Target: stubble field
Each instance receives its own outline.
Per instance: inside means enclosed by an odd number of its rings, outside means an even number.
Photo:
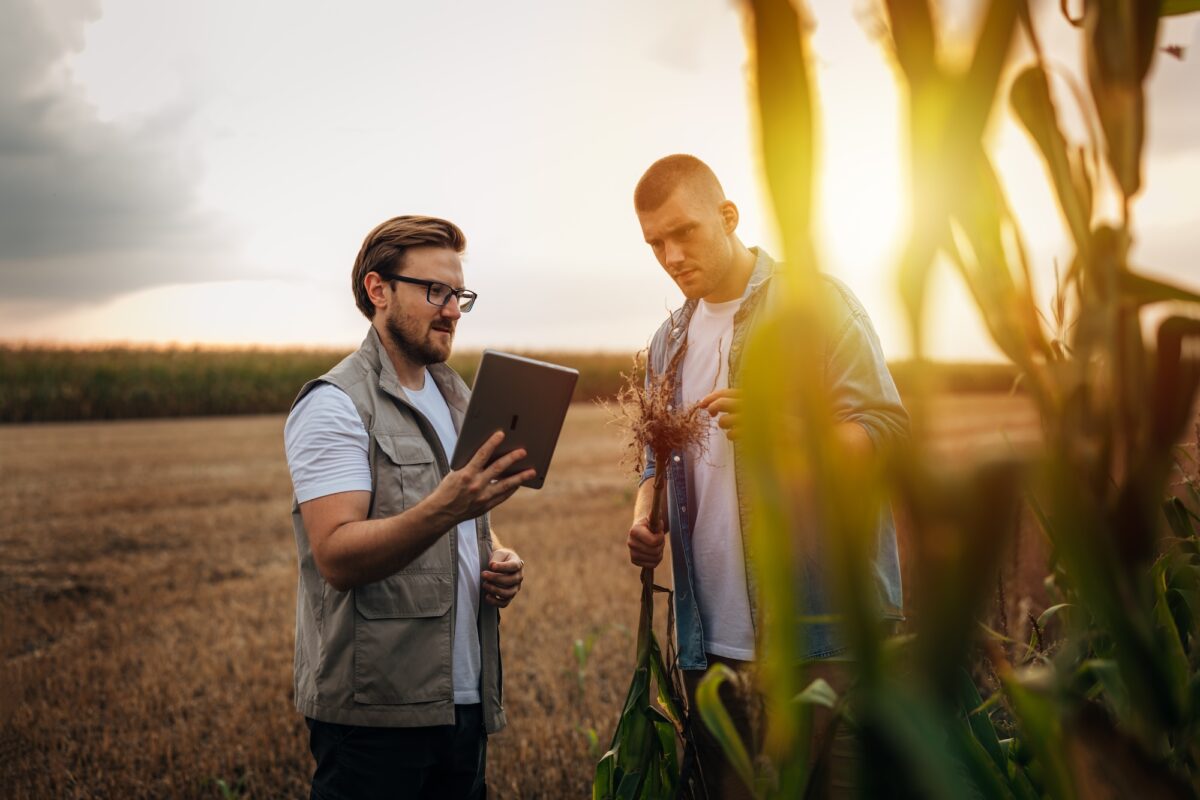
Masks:
[[[306,797],[312,768],[303,721],[290,705],[296,568],[289,514],[291,486],[282,450],[282,415],[0,427],[0,781],[5,797]],[[623,544],[637,479],[622,460],[625,444],[602,410],[582,403],[571,410],[544,490],[523,490],[492,514],[498,535],[527,561],[524,589],[502,619],[508,729],[489,741],[488,781],[494,796],[506,798],[588,797],[593,762],[588,730],[606,747],[631,672],[639,584]],[[1033,411],[1019,396],[966,395],[945,398],[937,409],[938,440],[948,459],[982,447],[1017,447],[1036,438]],[[1023,525],[1008,573],[1010,607],[1015,611],[1042,568],[1043,556],[1029,525]],[[577,655],[576,640],[591,648],[584,662]]]

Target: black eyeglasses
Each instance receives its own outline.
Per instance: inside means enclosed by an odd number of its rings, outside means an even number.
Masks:
[[[445,307],[451,297],[457,298],[460,312],[466,313],[471,310],[478,296],[475,292],[464,288],[460,289],[455,289],[448,285],[440,282],[429,280],[405,277],[381,272],[379,275],[386,280],[396,281],[425,286],[427,290],[427,302],[438,307]]]

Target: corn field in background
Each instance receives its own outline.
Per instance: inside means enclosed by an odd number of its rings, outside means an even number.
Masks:
[[[142,348],[134,346],[80,349],[0,345],[0,423],[63,421],[275,413],[287,412],[300,386],[337,364],[350,351],[333,349],[227,349],[192,347]],[[575,399],[587,400],[614,395],[621,383],[621,371],[630,363],[628,354],[535,352],[525,355],[576,367],[580,372]],[[449,362],[471,384],[480,356],[478,351],[456,352]],[[964,379],[996,385],[1005,377],[994,368],[964,372]]]
[[[11,423],[286,413],[301,385],[338,363],[350,351],[334,349],[284,349],[118,346],[98,348],[74,348],[0,344],[0,423]],[[613,398],[623,383],[622,373],[630,363],[629,353],[520,351],[529,357],[570,366],[581,372],[573,400],[581,402]],[[997,393],[1011,390],[1016,375],[1010,365],[995,363],[940,363],[934,366],[939,386],[948,393]],[[481,353],[468,350],[454,353],[449,363],[471,384]],[[915,378],[916,367],[908,361],[891,365],[902,393]]]
[[[977,40],[962,68],[951,68],[928,0],[885,0],[886,36],[906,97],[912,227],[897,270],[918,370],[904,398],[912,416],[912,439],[870,464],[849,461],[837,447],[813,331],[823,324],[814,289],[821,269],[811,236],[818,157],[808,18],[790,0],[751,0],[746,9],[762,158],[787,262],[780,312],[758,331],[745,360],[744,454],[755,492],[752,544],[766,611],[759,675],[769,717],[765,747],[754,755],[725,733],[726,751],[759,797],[823,796],[829,753],[809,751],[812,703],[826,704],[858,740],[864,768],[855,777],[861,796],[957,798],[1200,797],[1200,498],[1194,467],[1176,465],[1177,448],[1192,421],[1200,368],[1200,295],[1148,277],[1129,260],[1145,133],[1144,82],[1155,55],[1160,16],[1200,10],[1198,1],[1085,0],[1069,13],[1085,46],[1087,83],[1075,91],[1092,123],[1089,139],[1075,143],[1062,133],[1048,62],[1026,1],[986,2]],[[1040,413],[1044,446],[1033,456],[1018,453],[945,468],[928,449],[930,381],[921,371],[930,274],[937,258],[953,263],[994,343],[1014,365]],[[1027,248],[983,142],[986,126],[1004,102],[1010,105],[1041,155],[1074,249],[1047,324],[1034,296]],[[807,535],[825,536],[854,657],[855,683],[839,698],[797,669],[790,552]],[[1047,582],[1055,602],[1033,622],[1031,642],[1015,642],[980,625],[1006,542],[1023,502],[1033,509],[1054,552]],[[888,501],[910,518],[917,585],[905,586],[910,623],[905,636],[881,636],[870,564],[875,514]],[[1150,342],[1143,334],[1141,311],[1172,303]],[[806,434],[799,441],[779,438],[786,415],[800,415]],[[1012,63],[1019,41],[1033,54],[1025,64]],[[714,684],[727,677],[717,668],[705,678]]]

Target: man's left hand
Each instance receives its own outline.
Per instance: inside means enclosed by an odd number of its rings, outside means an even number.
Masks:
[[[707,411],[712,417],[718,417],[717,424],[724,431],[727,438],[731,440],[737,439],[740,434],[742,403],[742,389],[725,388],[712,392],[699,401],[699,405]]]
[[[517,594],[523,581],[523,561],[514,550],[504,548],[496,548],[486,569],[481,572],[481,591],[484,600],[489,604],[499,608],[505,608]]]

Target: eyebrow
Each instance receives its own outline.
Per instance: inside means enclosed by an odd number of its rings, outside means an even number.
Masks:
[[[681,222],[669,228],[663,236],[674,236],[680,234],[686,229],[693,227],[696,223],[690,220],[688,221]],[[644,241],[648,244],[653,244],[653,242],[658,241],[658,239],[645,238]]]

